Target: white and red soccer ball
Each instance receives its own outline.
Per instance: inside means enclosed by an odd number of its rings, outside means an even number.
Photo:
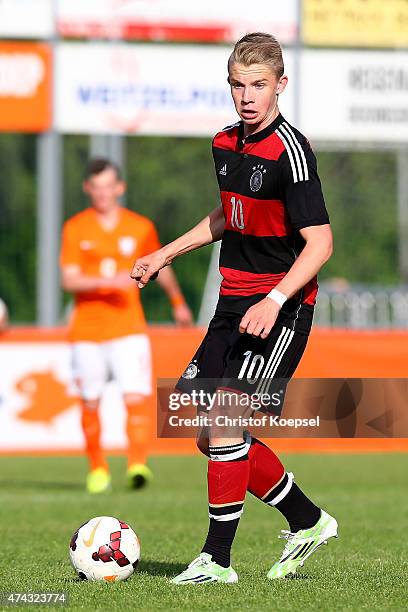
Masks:
[[[103,580],[110,582],[124,580],[131,576],[135,570],[140,558],[140,544],[136,534],[128,524],[114,517],[100,516],[91,519],[79,527],[72,536],[69,548],[70,559],[75,570],[81,579],[94,581]]]

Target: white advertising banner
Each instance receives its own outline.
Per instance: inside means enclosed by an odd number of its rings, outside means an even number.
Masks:
[[[202,46],[109,44],[105,43],[67,43],[59,45],[56,58],[56,97],[55,118],[56,128],[65,133],[105,133],[209,136],[237,120],[227,81],[227,61],[230,51],[226,48]],[[282,110],[290,121],[293,116],[293,88],[289,87],[281,99]],[[287,73],[291,73],[291,55],[288,51],[285,56]]]
[[[0,0],[0,36],[11,38],[46,38],[52,36],[54,32],[53,0]]]
[[[29,342],[10,343],[2,342],[0,346],[0,361],[2,365],[2,374],[0,382],[0,397],[1,401],[0,420],[0,453],[15,451],[51,451],[80,450],[85,447],[80,422],[80,407],[70,380],[70,347],[64,342],[41,343]],[[118,389],[114,383],[108,383],[101,405],[102,431],[102,443],[105,448],[114,449],[125,448],[125,410]]]
[[[234,42],[245,33],[253,31],[264,31],[273,33],[282,43],[289,43],[294,41],[297,32],[296,11],[296,0],[258,0],[255,9],[249,6],[247,0],[193,0],[101,0],[58,0],[58,30],[63,36],[78,37],[107,37],[119,39],[172,40],[215,42],[220,41]]]
[[[309,137],[318,140],[408,142],[408,52],[377,51],[306,50],[303,54],[301,66],[301,89],[300,106],[301,128]]]

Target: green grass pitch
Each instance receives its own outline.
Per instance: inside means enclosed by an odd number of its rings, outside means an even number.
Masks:
[[[407,551],[408,513],[407,492],[408,454],[372,455],[289,455],[284,458],[287,469],[293,471],[297,482],[319,504],[336,516],[339,522],[339,539],[331,541],[308,559],[298,578],[273,582],[265,578],[271,563],[281,554],[283,543],[276,537],[286,524],[278,512],[248,495],[233,551],[233,565],[241,578],[236,585],[208,585],[181,587],[169,584],[168,579],[183,569],[199,552],[206,534],[207,516],[205,477],[206,463],[202,457],[153,457],[150,463],[155,475],[154,484],[145,490],[133,492],[126,490],[124,458],[111,458],[114,488],[112,493],[92,498],[82,488],[87,466],[84,458],[51,458],[1,457],[0,462],[1,566],[0,591],[69,592],[69,608],[88,610],[223,610],[325,611],[346,610],[407,610],[408,594],[407,580],[408,572]],[[140,537],[142,550],[140,568],[126,583],[82,583],[74,574],[68,558],[68,544],[73,531],[86,520],[96,515],[112,515],[129,522]],[[34,607],[38,609],[62,609],[58,607]]]

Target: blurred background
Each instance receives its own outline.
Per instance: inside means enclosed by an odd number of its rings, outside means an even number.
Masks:
[[[80,448],[80,434],[67,437],[67,427],[79,428],[74,404],[65,393],[69,367],[64,332],[70,298],[60,290],[58,272],[59,233],[64,220],[87,205],[81,186],[85,165],[90,155],[107,155],[122,166],[129,187],[124,205],[155,220],[163,244],[191,227],[219,202],[211,152],[211,135],[236,120],[226,79],[226,62],[234,42],[247,31],[272,32],[282,44],[289,84],[280,102],[283,115],[309,138],[318,158],[319,169],[335,238],[335,254],[321,272],[316,328],[302,375],[357,376],[406,375],[408,312],[408,3],[404,0],[259,0],[249,15],[247,2],[203,0],[0,0],[0,296],[7,307],[10,326],[0,341],[3,376],[0,385],[3,450],[32,447],[34,426],[38,448]],[[170,304],[154,284],[143,291],[143,301],[151,328],[153,346],[162,355],[171,342],[175,353],[169,366],[156,355],[156,375],[175,377],[191,355],[211,315],[218,293],[217,247],[207,247],[175,262],[176,273],[199,328],[181,333],[168,328],[171,317]],[[119,424],[106,445],[119,448],[123,441]],[[320,351],[328,337],[330,350],[324,370]]]

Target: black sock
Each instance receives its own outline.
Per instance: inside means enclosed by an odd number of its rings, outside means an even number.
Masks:
[[[218,521],[212,518],[211,518],[207,537],[202,552],[211,554],[212,560],[223,567],[230,567],[230,552],[237,528],[239,522],[239,518],[228,521]]]
[[[275,505],[275,506],[285,517],[289,523],[290,531],[294,533],[302,529],[307,529],[314,526],[321,516],[321,511],[301,490],[294,482],[289,491],[282,500]]]

